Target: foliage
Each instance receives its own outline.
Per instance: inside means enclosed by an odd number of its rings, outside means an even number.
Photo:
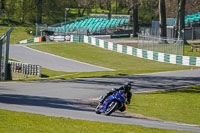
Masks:
[[[10,43],[13,44],[14,42],[14,44],[22,40],[33,38],[34,38],[34,35],[29,32],[30,30],[34,30],[34,27],[26,26],[28,27],[24,26],[15,26],[13,31],[12,31],[10,39]],[[12,27],[8,26],[0,26],[0,37],[3,33],[4,34]]]
[[[133,0],[78,0],[64,0],[66,1],[60,0],[6,0],[4,4],[5,8],[0,7],[0,19],[0,23],[5,24],[12,24],[17,25],[26,23],[30,24],[41,23],[52,24],[65,21],[64,20],[65,14],[66,13],[65,8],[69,8],[69,10],[67,16],[67,20],[75,19],[77,17],[81,17],[87,15],[91,13],[100,13],[123,14],[128,14],[132,15],[131,12],[133,6]],[[139,0],[141,5],[139,15],[142,20],[140,21],[143,23],[151,22],[152,16],[154,16],[155,15],[151,14],[155,8],[152,8],[152,4],[154,4],[154,1],[153,3],[149,2],[146,0]]]

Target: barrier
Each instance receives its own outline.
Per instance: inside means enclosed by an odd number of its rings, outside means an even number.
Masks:
[[[18,43],[18,44],[31,43],[35,43],[42,42],[42,37],[38,37],[31,39],[23,40],[19,42]]]
[[[173,54],[178,55],[183,55],[184,51],[184,45],[183,40],[179,39],[171,38],[165,38],[157,36],[147,36],[142,34],[138,34],[138,48],[141,49],[152,51],[156,51],[157,52]]]
[[[23,74],[25,78],[26,77],[28,76],[26,75],[32,75],[36,76],[41,77],[41,68],[43,68],[39,65],[30,64],[17,62],[11,61],[10,61],[7,63],[11,65],[11,68],[12,72],[17,73]]]
[[[156,61],[169,63],[174,64],[184,65],[189,66],[196,66],[200,67],[200,57],[185,56],[172,54],[166,53],[157,52],[153,51],[136,48],[129,46],[125,46],[111,42],[104,41],[104,40],[89,36],[73,35],[71,35],[71,42],[82,42],[96,46],[106,49],[111,50],[117,52],[126,54],[136,56],[138,57]]]
[[[84,43],[90,44],[95,46],[110,50],[117,52],[126,54],[136,56],[138,57],[147,59],[156,61],[168,63],[175,64],[190,66],[196,66],[200,67],[200,57],[185,56],[172,54],[158,52],[145,50],[136,48],[130,46],[126,46],[118,44],[112,42],[108,42],[101,39],[99,39],[92,37],[88,36],[84,36]],[[94,41],[91,41],[92,40]]]
[[[112,37],[110,38],[126,38],[130,37],[130,34],[115,34],[110,36]]]
[[[73,42],[83,42],[84,38],[84,36],[82,35],[70,35],[74,37],[71,38],[73,38]]]

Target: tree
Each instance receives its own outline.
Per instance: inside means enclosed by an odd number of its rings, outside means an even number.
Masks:
[[[185,39],[185,10],[186,0],[178,0],[178,4],[177,2],[178,7],[177,18],[175,30],[175,37],[179,39],[183,39],[184,40],[184,44],[185,44],[187,43]]]
[[[0,9],[3,10],[5,9],[5,0],[1,0],[1,8]]]
[[[161,30],[161,34],[159,35],[162,37],[166,37],[167,36],[166,23],[166,13],[165,0],[159,0],[159,22]]]
[[[107,0],[106,5],[107,3],[107,10],[109,10],[109,12],[108,17],[111,18],[111,8],[112,10],[111,5],[111,0]]]
[[[43,5],[43,0],[36,0],[36,4],[35,2],[37,15],[36,18],[36,22],[41,24],[42,22],[42,15],[43,7],[42,9]]]
[[[134,26],[133,31],[133,37],[137,37],[137,33],[139,32],[138,17],[138,4],[139,6],[138,0],[133,0],[133,10],[132,8],[133,12],[133,28]]]
[[[103,5],[103,0],[99,0],[99,6],[102,10],[104,8]]]
[[[78,11],[78,17],[80,17],[84,16],[85,11],[87,10],[88,12],[92,7],[93,9],[94,3],[95,5],[95,0],[74,0],[76,7],[77,5]]]
[[[21,19],[21,23],[24,23],[25,21],[25,16],[27,15],[28,11],[28,1],[26,0],[21,0],[20,3],[21,8],[20,9],[22,10],[18,10],[21,12],[19,14],[21,15],[19,15]]]
[[[127,10],[127,14],[130,15],[130,13],[133,8],[132,3],[134,3],[130,0],[126,0],[125,3],[125,7]]]
[[[118,0],[116,0],[116,12],[115,13],[117,14],[118,2]]]

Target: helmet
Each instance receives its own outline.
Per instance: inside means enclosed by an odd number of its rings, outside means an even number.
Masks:
[[[125,86],[123,86],[125,91],[128,92],[130,91],[132,86],[133,82],[128,82],[123,85]]]

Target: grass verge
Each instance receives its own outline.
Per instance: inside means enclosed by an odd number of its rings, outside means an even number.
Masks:
[[[0,132],[5,133],[11,133],[16,132],[25,133],[29,132],[30,133],[40,132],[51,133],[91,133],[97,132],[97,133],[101,132],[106,133],[116,132],[125,133],[189,133],[189,132],[170,130],[152,128],[142,127],[143,126],[127,125],[109,123],[95,122],[94,122],[82,120],[75,120],[71,119],[63,118],[50,117],[41,115],[25,113],[16,112],[3,110],[0,110],[0,119],[1,117],[0,126]]]
[[[200,51],[199,48],[196,52],[196,49],[192,51],[191,49],[191,45],[185,45],[184,48],[184,55],[187,56],[191,56],[200,57]]]
[[[34,36],[29,34],[28,35],[28,30],[32,28],[31,27],[17,26],[15,26],[13,31],[11,32],[10,43],[13,44],[14,44],[22,40],[33,38],[34,38]],[[5,26],[0,26],[0,36],[8,31],[11,27]]]
[[[76,74],[72,76],[64,76],[61,78],[69,78],[86,77],[97,76],[118,75],[138,74],[143,73],[151,73],[156,72],[171,71],[189,69],[191,68],[187,66],[177,65],[167,63],[163,63],[140,58],[124,54],[120,54],[116,52],[111,51],[102,49],[103,48],[98,48],[94,46],[85,44],[83,43],[57,43],[55,44],[51,44],[37,45],[29,46],[29,47],[42,51],[50,53],[67,58],[68,58],[84,62],[91,64],[108,68],[114,69],[115,71],[92,72],[85,72]],[[43,74],[48,76],[49,75],[44,72]]]
[[[200,125],[200,86],[194,86],[192,87],[184,88],[184,89],[165,91],[157,92],[141,94],[134,94],[132,100],[132,102],[128,108],[128,111],[137,114],[142,114],[140,115],[156,118],[162,119],[163,120],[172,121],[191,124]]]

